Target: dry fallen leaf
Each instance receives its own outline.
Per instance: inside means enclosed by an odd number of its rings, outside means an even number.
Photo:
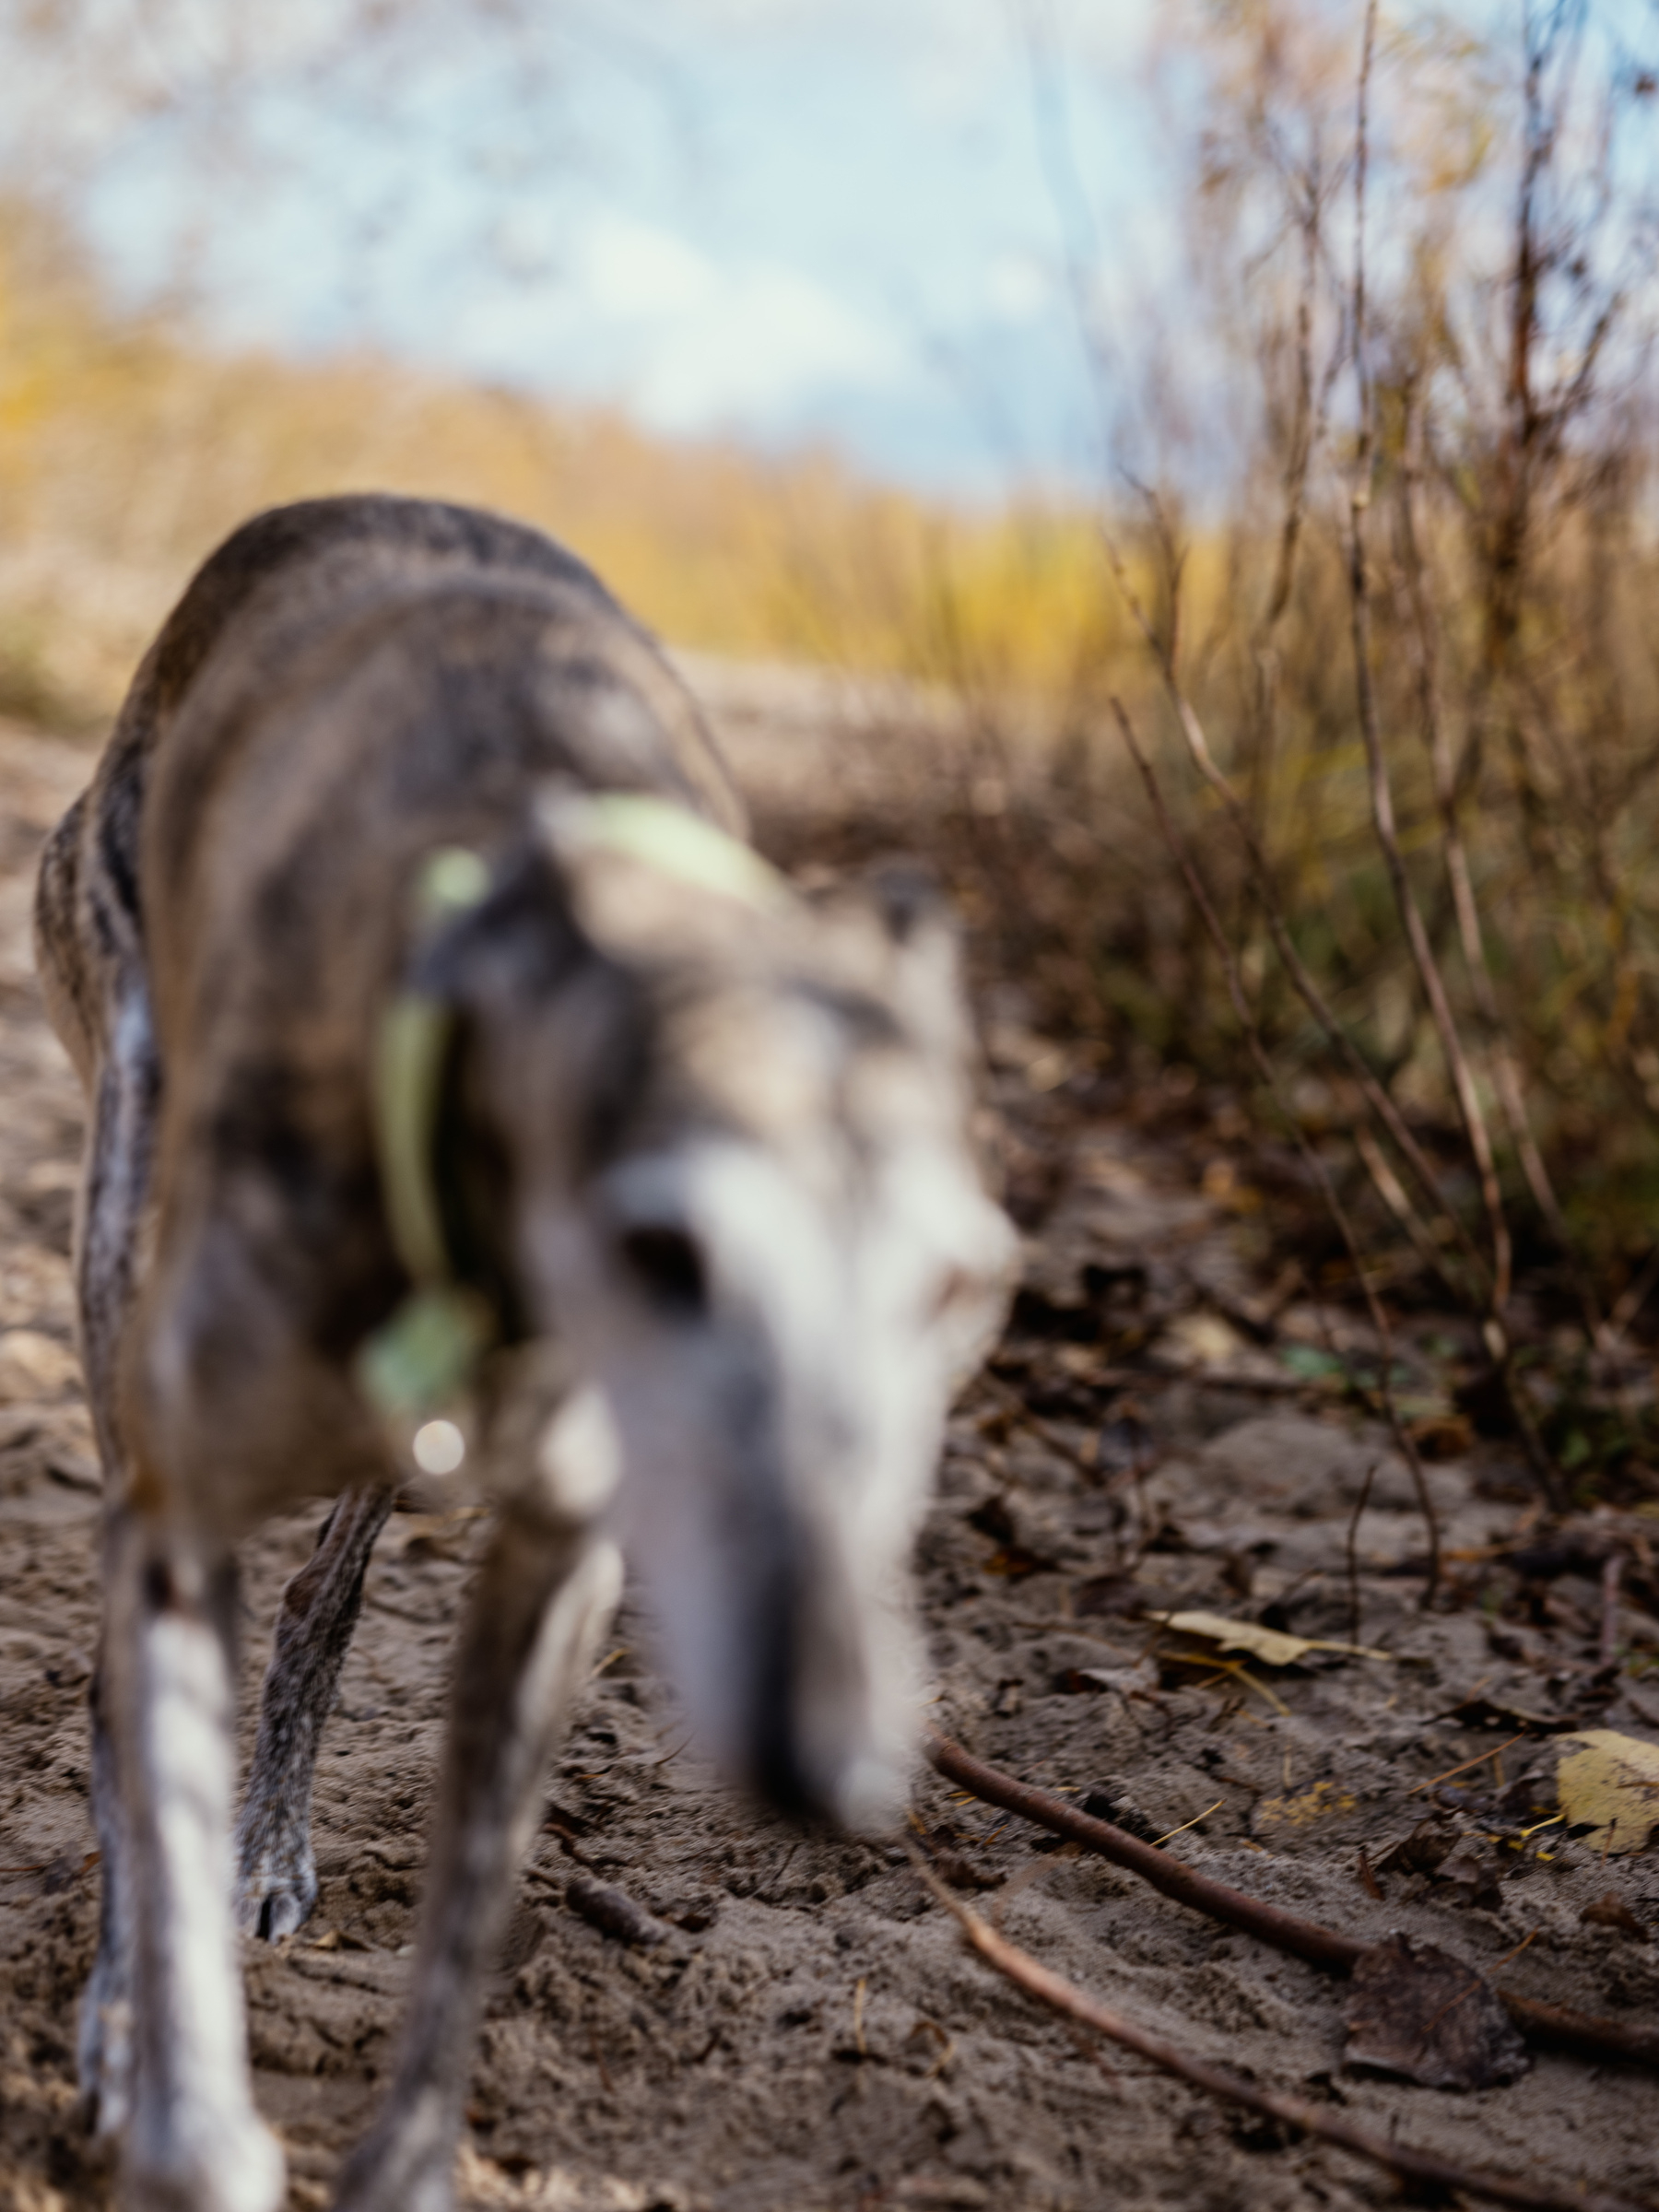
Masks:
[[[1088,1667],[1065,1669],[1055,1677],[1053,1687],[1057,1694],[1081,1694],[1114,1691],[1123,1696],[1145,1695],[1157,1690],[1159,1684],[1158,1669],[1148,1659],[1128,1667]]]
[[[1312,1652],[1327,1652],[1382,1660],[1391,1660],[1394,1654],[1378,1649],[1321,1640],[1306,1639],[1246,1621],[1236,1621],[1203,1611],[1150,1615],[1165,1627],[1216,1643],[1222,1651],[1242,1649],[1270,1666],[1289,1666]]]
[[[603,1934],[641,1947],[655,1947],[670,1936],[669,1926],[623,1889],[578,1872],[566,1882],[565,1904]]]
[[[1446,1857],[1438,1868],[1435,1879],[1453,1890],[1455,1900],[1465,1906],[1496,1912],[1501,1910],[1502,1900],[1500,1883],[1502,1869],[1497,1861],[1482,1859],[1475,1851],[1462,1851]]]
[[[1454,1838],[1443,1817],[1436,1814],[1419,1822],[1409,1835],[1390,1843],[1374,1864],[1378,1873],[1395,1871],[1433,1875],[1453,1849]]]
[[[1642,1849],[1659,1821],[1659,1746],[1608,1730],[1590,1730],[1560,1740],[1566,1752],[1557,1773],[1558,1799],[1570,1829],[1589,1828],[1583,1841],[1602,1855],[1620,1855]]]
[[[1609,1891],[1584,1907],[1579,1916],[1582,1923],[1606,1927],[1643,1942],[1650,1939],[1650,1930],[1633,1912],[1617,1892]]]
[[[1516,2079],[1529,2068],[1525,2047],[1493,1988],[1474,1968],[1437,1948],[1396,1934],[1363,1951],[1355,1965],[1347,2022],[1349,2036],[1345,2065],[1398,2075],[1427,2087],[1466,2091]]]

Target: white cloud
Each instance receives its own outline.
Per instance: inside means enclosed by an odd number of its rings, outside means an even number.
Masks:
[[[721,288],[721,274],[704,253],[658,227],[618,214],[605,214],[593,222],[578,244],[571,276],[592,311],[602,316],[658,322],[709,312]]]
[[[712,431],[735,425],[785,429],[817,402],[841,395],[894,390],[911,381],[914,366],[899,336],[819,282],[781,261],[750,257],[718,261],[667,229],[615,211],[604,211],[582,227],[547,290],[512,289],[493,296],[466,319],[455,340],[467,367],[485,373],[535,380],[620,402],[653,429],[679,435]]]
[[[1012,324],[1030,324],[1053,310],[1055,303],[1049,271],[1030,253],[1005,252],[992,258],[985,274],[984,295],[985,309],[995,321]]]

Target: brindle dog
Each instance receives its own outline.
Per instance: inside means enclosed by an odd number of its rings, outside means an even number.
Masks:
[[[178,2212],[268,2212],[283,2199],[283,2160],[251,2099],[236,1930],[275,1937],[300,1925],[317,1894],[309,1836],[312,1771],[377,1535],[423,1432],[454,1456],[464,1426],[416,1429],[429,1399],[471,1407],[474,1465],[497,1514],[462,1640],[407,2018],[388,2099],[339,2184],[348,2212],[437,2212],[446,2205],[475,2014],[551,1741],[618,1593],[624,1549],[641,1565],[679,1688],[725,1769],[782,1805],[869,1827],[900,1803],[914,1721],[904,1568],[953,1378],[994,1321],[1010,1241],[970,1156],[967,1033],[948,928],[902,877],[814,901],[791,891],[741,844],[742,808],[691,701],[652,644],[582,564],[538,535],[488,514],[436,504],[353,497],[258,516],[206,563],[143,663],[91,787],[52,838],[40,876],[37,947],[50,1009],[90,1100],[76,1263],[85,1364],[107,1486],[105,1622],[91,1701],[94,1810],[104,1870],[100,1948],[81,2016],[82,2076],[100,2129],[120,2136],[124,2204]],[[283,1593],[246,1803],[233,1831],[232,1547],[265,1514],[312,1495],[335,1500],[312,1559]]]

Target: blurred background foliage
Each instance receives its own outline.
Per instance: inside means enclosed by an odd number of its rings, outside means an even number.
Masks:
[[[1115,629],[1104,559],[1087,508],[1033,495],[988,511],[935,503],[868,479],[827,450],[768,460],[733,444],[670,443],[634,428],[621,414],[565,408],[516,392],[443,381],[382,357],[341,358],[318,365],[204,349],[172,316],[117,310],[56,219],[15,196],[0,206],[0,690],[10,709],[76,724],[107,714],[183,577],[236,523],[262,505],[349,488],[375,488],[493,504],[550,529],[593,562],[623,599],[677,644],[738,655],[804,659],[951,683],[969,671],[989,688],[1051,696],[1070,688]]]

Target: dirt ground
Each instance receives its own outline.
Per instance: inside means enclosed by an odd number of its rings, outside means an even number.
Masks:
[[[1313,1340],[1315,1317],[1287,1310],[1269,1346],[1235,1324],[1259,1295],[1226,1179],[1157,1129],[1096,1114],[1007,1004],[993,1010],[997,1097],[1049,1204],[1007,1340],[958,1414],[917,1562],[942,1725],[980,1755],[1048,1787],[1095,1801],[1215,1878],[1368,1939],[1400,1928],[1489,1969],[1523,1994],[1643,2025],[1659,2010],[1659,1853],[1602,1858],[1557,1825],[1520,1841],[1487,1799],[1548,1756],[1551,1726],[1596,1725],[1659,1741],[1659,1647],[1637,1577],[1617,1620],[1619,1664],[1598,1672],[1602,1592],[1594,1570],[1504,1556],[1531,1513],[1524,1481],[1495,1449],[1430,1469],[1454,1576],[1446,1606],[1420,1610],[1422,1535],[1404,1470],[1357,1418],[1295,1382],[1284,1347]],[[458,2189],[464,2204],[578,2212],[794,2212],[886,2206],[1288,2212],[1395,2202],[1394,2184],[1355,2161],[1227,2112],[1121,2054],[1099,2054],[974,1961],[897,1845],[805,1838],[720,1790],[692,1756],[630,1605],[559,1756],[479,2039]],[[40,838],[88,773],[84,749],[0,726],[0,2201],[28,2212],[105,2205],[110,2185],[79,2129],[72,2057],[76,1997],[91,1959],[99,1879],[88,1815],[86,1717],[100,1485],[74,1360],[67,1253],[80,1115],[76,1088],[41,1016],[28,952],[27,901]],[[1346,1985],[1159,1899],[1130,1877],[954,1793],[924,1770],[914,1819],[935,1853],[1016,1942],[1184,2047],[1470,2164],[1659,2201],[1659,2086],[1649,2073],[1543,2053],[1509,2086],[1452,2094],[1344,2068]],[[439,1497],[394,1517],[370,1572],[364,1616],[324,1747],[315,1806],[321,1901],[298,1936],[245,1952],[258,2100],[288,2144],[293,2206],[319,2206],[382,2080],[408,1965],[453,1630],[480,1519]],[[1385,1651],[1385,1658],[1315,1653],[1290,1668],[1191,1658],[1151,1613],[1194,1607]],[[307,1554],[320,1509],[273,1524],[244,1557],[244,1716],[251,1716],[277,1587]],[[586,1868],[669,1924],[656,1947],[630,1947],[571,1908],[566,1885]],[[1423,1825],[1438,1842],[1412,1872],[1387,1853]],[[1628,1924],[1581,1915],[1612,1894]]]

